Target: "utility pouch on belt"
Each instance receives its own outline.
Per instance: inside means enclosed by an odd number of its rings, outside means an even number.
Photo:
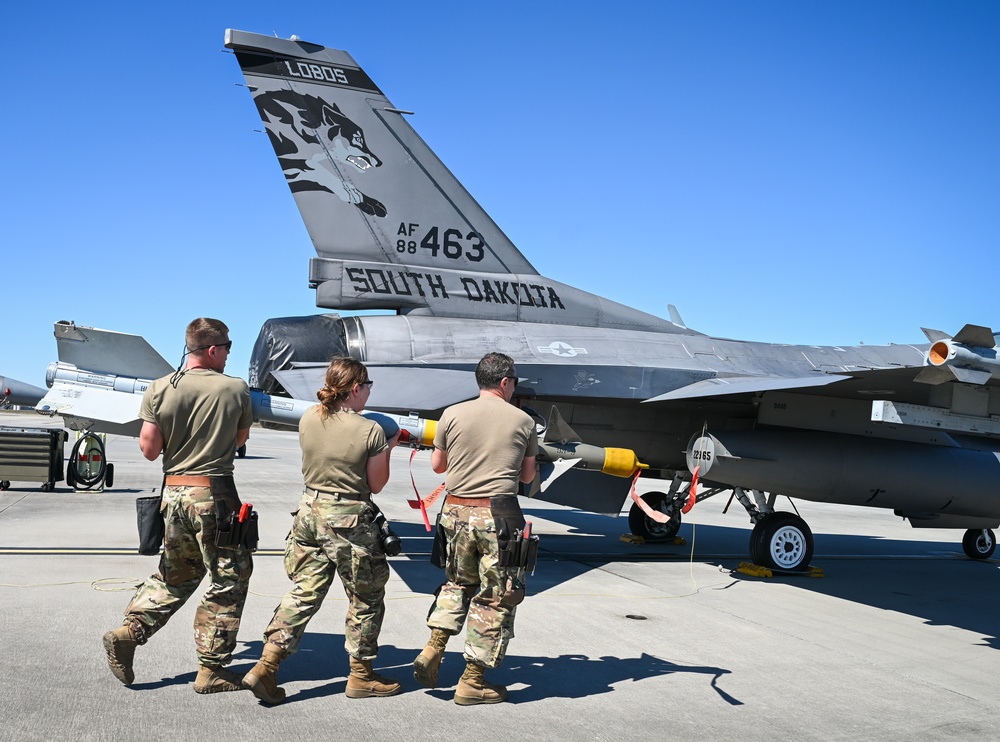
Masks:
[[[447,555],[447,534],[441,523],[441,515],[439,512],[436,519],[435,532],[432,544],[432,549],[430,558],[430,562],[435,566],[443,569],[446,565]]]
[[[504,495],[491,497],[491,510],[495,521],[498,545],[498,559],[500,567],[521,572],[533,570],[537,558],[538,536],[526,536],[526,524],[516,496]]]
[[[138,553],[142,555],[157,555],[163,542],[165,527],[161,510],[162,496],[162,487],[161,495],[136,498],[137,523],[139,539]]]
[[[232,476],[210,478],[210,487],[214,503],[216,516],[216,531],[215,544],[221,548],[232,548],[243,547],[255,552],[259,538],[259,533],[256,512],[251,512],[249,504],[245,505],[241,502]]]

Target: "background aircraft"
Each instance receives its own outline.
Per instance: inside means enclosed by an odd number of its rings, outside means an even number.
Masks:
[[[918,527],[967,528],[963,544],[970,557],[987,558],[994,550],[993,528],[1000,524],[1000,408],[996,336],[987,327],[968,325],[953,338],[940,331],[925,331],[932,344],[842,347],[772,345],[708,337],[686,327],[675,309],[668,321],[541,276],[432,152],[349,54],[314,44],[228,30],[225,46],[234,51],[317,253],[308,270],[318,307],[342,310],[389,309],[397,314],[365,317],[330,315],[269,320],[263,327],[251,360],[250,383],[266,391],[310,398],[320,369],[332,354],[350,354],[366,363],[377,382],[372,406],[431,413],[475,393],[470,371],[485,352],[499,350],[515,357],[520,376],[518,401],[545,422],[555,409],[589,444],[630,448],[669,484],[665,492],[645,495],[659,520],[634,507],[629,517],[632,530],[646,538],[669,538],[677,531],[693,473],[701,476],[700,499],[731,488],[755,524],[749,544],[753,559],[766,566],[792,569],[807,566],[812,554],[812,534],[800,516],[773,510],[778,496],[889,508]],[[625,497],[622,486],[583,485],[569,473],[549,488],[545,498],[600,512],[617,513]],[[511,147],[529,171],[536,154],[520,140]],[[614,136],[605,131],[603,146],[614,149]]]

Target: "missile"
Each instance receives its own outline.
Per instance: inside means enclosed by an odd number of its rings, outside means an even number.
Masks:
[[[381,426],[387,438],[391,438],[401,431],[400,442],[422,447],[432,447],[436,428],[436,421],[422,418],[415,415],[400,415],[384,412],[364,410],[361,414]],[[269,395],[257,389],[251,389],[251,398],[254,420],[258,422],[267,422],[293,426],[297,426],[302,414],[317,403],[291,398]]]
[[[80,369],[74,365],[63,362],[52,362],[46,369],[46,385],[51,388],[58,382],[132,394],[143,394],[152,381],[113,374],[95,373]]]
[[[576,442],[565,443],[540,441],[537,462],[554,464],[561,461],[569,462],[573,461],[576,468],[586,470],[592,470],[619,477],[629,477],[634,475],[638,470],[648,468],[648,465],[640,463],[634,451],[630,449],[616,448],[607,448]]]
[[[30,400],[41,413],[84,416],[96,420],[107,419],[122,425],[138,418],[138,400],[152,382],[147,379],[139,379],[121,375],[91,372],[64,362],[56,362],[49,365],[46,374],[46,383],[53,391],[46,395],[42,390]],[[389,439],[401,431],[400,442],[427,447],[432,446],[437,422],[414,416],[371,411],[362,411],[363,415],[380,424]],[[269,395],[257,389],[250,389],[254,421],[275,423],[296,427],[303,413],[316,403],[303,400]],[[24,385],[11,388],[20,394],[30,392],[34,387]],[[125,405],[126,400],[136,400]]]
[[[980,385],[985,384],[994,376],[1000,376],[1000,359],[994,336],[990,328],[974,325],[966,325],[955,338],[933,336],[933,341],[925,356],[926,368],[917,375],[916,380],[924,383],[935,384],[956,380],[961,382]]]
[[[538,463],[552,465],[543,485],[543,490],[562,473],[570,468],[597,471],[617,477],[630,477],[641,469],[649,468],[640,462],[632,449],[608,448],[582,443],[581,438],[562,417],[557,407],[552,405],[544,433],[539,443],[539,451],[536,459]]]

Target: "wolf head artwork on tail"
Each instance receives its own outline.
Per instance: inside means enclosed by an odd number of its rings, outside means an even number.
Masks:
[[[382,164],[366,145],[363,130],[334,105],[312,95],[300,95],[290,90],[258,91],[254,99],[292,192],[319,190],[335,194],[344,202],[353,204],[370,216],[386,217],[386,207],[378,201],[367,196],[339,168],[363,173]]]

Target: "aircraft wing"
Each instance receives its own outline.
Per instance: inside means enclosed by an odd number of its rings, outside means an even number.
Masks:
[[[103,389],[56,381],[34,408],[39,412],[81,419],[87,421],[102,421],[110,423],[114,426],[127,426],[138,423],[142,395],[119,392],[109,389]],[[106,429],[97,425],[97,429]]]
[[[728,395],[824,386],[852,377],[838,374],[818,374],[810,377],[791,378],[768,376],[717,377],[696,382],[672,391],[644,400],[645,403]]]
[[[375,382],[367,406],[372,409],[393,410],[436,410],[476,397],[479,391],[473,372],[436,368],[367,365],[369,376]],[[327,364],[315,365],[303,365],[271,373],[291,396],[303,400],[315,400],[317,391],[323,386]]]

